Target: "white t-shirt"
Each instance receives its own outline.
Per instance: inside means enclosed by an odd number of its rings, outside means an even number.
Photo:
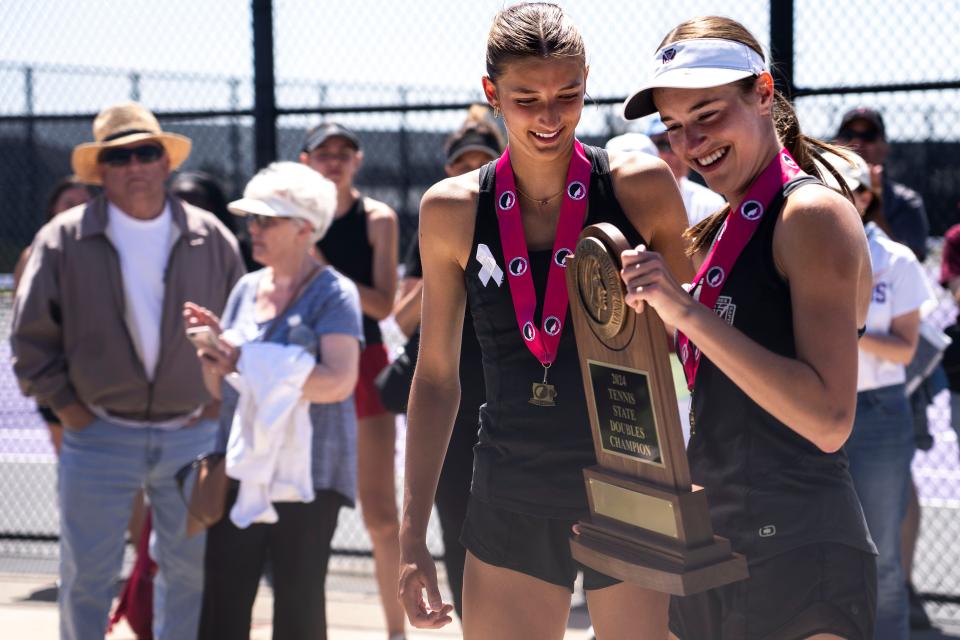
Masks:
[[[723,197],[709,189],[684,177],[679,180],[680,188],[690,227],[694,225],[722,208],[726,202]]]
[[[165,205],[160,215],[150,220],[140,220],[125,213],[113,204],[108,203],[108,227],[109,235],[119,255],[129,328],[137,334],[132,336],[149,380],[153,379],[158,360],[161,341],[161,326],[164,291],[164,273],[169,255],[172,218],[169,204]]]
[[[875,224],[868,223],[866,230],[873,268],[873,289],[866,322],[866,334],[889,334],[891,325],[894,318],[918,309],[929,299],[934,298],[934,293],[920,263],[909,248],[892,240]],[[904,383],[906,379],[905,366],[859,349],[858,392]]]

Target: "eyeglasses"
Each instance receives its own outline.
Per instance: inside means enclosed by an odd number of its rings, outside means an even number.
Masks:
[[[248,214],[246,217],[248,226],[255,225],[260,228],[263,229],[269,228],[277,224],[280,220],[289,219],[281,216],[271,216],[255,214]]]
[[[846,129],[839,132],[837,136],[837,139],[849,141],[858,140],[867,143],[873,143],[880,139],[881,135],[877,130],[859,131]]]

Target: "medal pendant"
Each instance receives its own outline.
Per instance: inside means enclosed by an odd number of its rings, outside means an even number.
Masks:
[[[528,400],[529,404],[537,406],[550,407],[556,406],[555,400],[557,395],[556,386],[547,383],[547,373],[550,365],[544,366],[544,374],[543,381],[539,383],[536,382],[532,383],[532,397]]]

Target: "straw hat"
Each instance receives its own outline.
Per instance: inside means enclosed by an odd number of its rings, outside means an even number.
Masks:
[[[74,148],[72,155],[72,168],[80,182],[96,185],[101,183],[97,168],[97,157],[102,149],[127,145],[137,142],[155,141],[161,143],[169,158],[171,171],[177,169],[188,157],[192,144],[190,139],[181,135],[162,131],[156,117],[143,105],[133,102],[124,102],[106,108],[98,114],[93,123],[94,142],[81,144]]]

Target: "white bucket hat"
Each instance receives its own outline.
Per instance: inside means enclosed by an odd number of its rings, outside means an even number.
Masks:
[[[652,98],[653,88],[679,88],[700,89],[725,85],[750,76],[758,75],[768,71],[762,56],[750,47],[737,41],[715,38],[682,40],[665,46],[657,52],[652,64],[650,79],[637,91],[627,98],[623,105],[623,115],[625,119],[632,120],[657,112]]]
[[[230,202],[227,207],[230,212],[238,216],[254,215],[305,220],[313,226],[315,240],[323,237],[335,216],[337,198],[335,185],[316,171],[301,163],[282,161],[275,162],[258,172],[247,184],[241,199]]]

